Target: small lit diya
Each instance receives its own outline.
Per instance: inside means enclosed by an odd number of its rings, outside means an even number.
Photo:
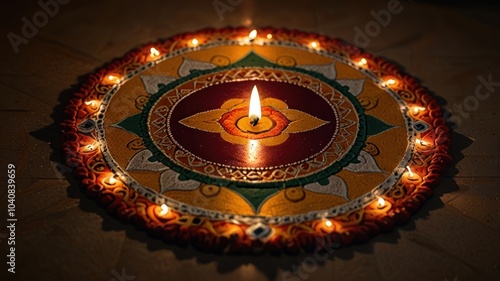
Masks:
[[[239,29],[214,29],[176,36],[138,49],[93,74],[67,105],[67,118],[62,125],[67,165],[73,167],[87,195],[98,201],[113,215],[131,222],[168,242],[193,245],[201,250],[225,253],[285,252],[292,253],[365,241],[380,231],[390,230],[394,224],[407,221],[439,182],[440,174],[449,161],[449,133],[436,102],[412,77],[402,73],[394,66],[342,41],[315,34],[269,28],[253,30]]]

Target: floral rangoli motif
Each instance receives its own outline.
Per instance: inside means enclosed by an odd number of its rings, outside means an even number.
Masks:
[[[267,98],[261,101],[262,107],[262,118],[257,125],[252,126],[248,117],[249,100],[240,99],[231,99],[224,103],[220,109],[213,110],[196,114],[180,121],[183,124],[189,127],[214,133],[219,133],[223,139],[231,143],[238,144],[247,144],[248,139],[255,140],[259,140],[259,144],[269,146],[278,145],[286,141],[290,133],[297,133],[312,130],[323,125],[328,122],[315,117],[299,110],[289,109],[287,104],[280,100],[272,98]]]

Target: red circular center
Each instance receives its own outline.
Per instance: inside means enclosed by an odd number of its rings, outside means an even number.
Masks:
[[[254,80],[250,81],[239,81],[217,84],[196,91],[179,100],[171,110],[168,125],[170,135],[177,145],[200,160],[207,161],[215,164],[246,168],[259,168],[263,169],[300,163],[317,155],[326,149],[334,138],[337,130],[336,109],[320,95],[304,87],[284,82]],[[301,111],[328,122],[322,126],[304,132],[290,133],[286,141],[278,145],[272,146],[259,145],[257,140],[280,135],[289,124],[289,120],[277,110],[268,106],[263,106],[263,116],[267,116],[275,123],[271,130],[257,134],[244,132],[235,125],[238,119],[248,115],[248,108],[233,109],[220,117],[219,123],[224,130],[232,135],[248,138],[249,145],[236,144],[226,141],[219,134],[185,126],[179,121],[199,113],[219,109],[227,101],[231,99],[238,99],[249,100],[252,88],[255,84],[258,88],[261,100],[268,98],[274,98],[283,101],[289,108]]]

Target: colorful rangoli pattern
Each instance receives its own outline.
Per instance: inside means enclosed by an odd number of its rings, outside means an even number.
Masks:
[[[191,34],[184,34],[137,49],[93,74],[70,101],[62,127],[64,132],[64,150],[87,195],[97,200],[111,213],[167,241],[185,245],[190,244],[204,251],[223,253],[295,253],[366,240],[377,232],[391,230],[393,225],[407,221],[438,183],[442,171],[449,161],[449,133],[436,102],[415,79],[388,63],[342,41],[314,34],[278,29],[260,29],[255,40],[248,40],[249,29],[207,29]],[[248,114],[250,93],[255,85],[259,88],[263,116],[256,125],[250,125]]]

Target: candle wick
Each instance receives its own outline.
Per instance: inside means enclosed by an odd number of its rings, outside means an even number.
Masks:
[[[255,118],[251,120],[250,124],[253,126],[256,126],[259,121],[259,119],[260,118],[256,117]]]

